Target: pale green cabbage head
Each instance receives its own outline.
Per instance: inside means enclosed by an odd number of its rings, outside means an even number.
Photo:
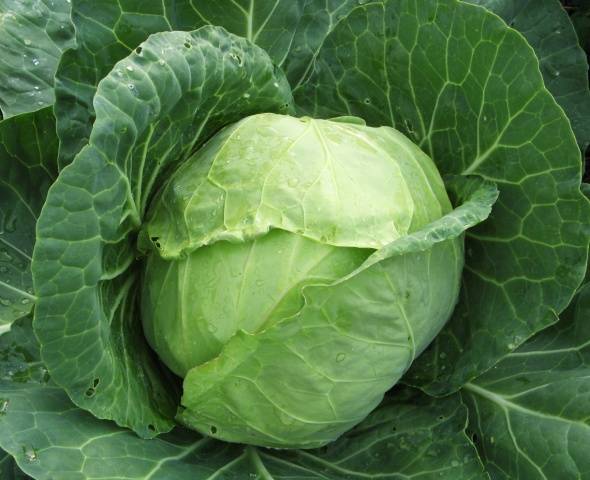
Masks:
[[[143,274],[142,317],[147,340],[168,367],[185,380],[183,404],[186,409],[181,418],[190,425],[225,439],[278,446],[315,446],[368,413],[442,327],[457,300],[463,257],[461,236],[421,252],[375,261],[372,255],[451,212],[451,204],[434,163],[404,135],[390,127],[371,128],[352,116],[324,121],[273,114],[253,115],[222,130],[172,175],[155,200],[141,240],[151,246]],[[307,419],[297,413],[298,406],[313,401],[313,397],[327,395],[335,397]],[[269,350],[270,357],[251,356],[248,346],[240,345],[240,336]],[[199,393],[191,390],[189,378],[205,374],[207,369],[217,371],[209,380],[198,378]],[[243,403],[249,394],[237,387],[245,380],[262,398]],[[246,411],[265,404],[250,421]],[[316,307],[312,298],[315,291],[324,297]],[[322,330],[338,331],[338,337],[322,334]],[[228,412],[234,412],[235,420],[227,425]],[[298,365],[315,373],[299,372]],[[344,304],[337,298],[344,294],[348,297]],[[361,360],[353,352],[363,349]]]

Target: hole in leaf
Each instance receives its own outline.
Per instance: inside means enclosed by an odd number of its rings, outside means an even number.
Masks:
[[[217,433],[217,427],[213,425],[210,428],[210,432],[213,436],[214,435]]]
[[[229,55],[230,58],[238,64],[238,66],[242,66],[243,62],[242,57],[239,55],[233,52],[230,52]]]
[[[147,427],[150,432],[155,432],[156,430],[155,426],[151,424],[150,423]]]
[[[99,385],[100,381],[100,379],[99,378],[95,378],[93,381],[93,387],[95,388]]]
[[[86,397],[90,398],[94,396],[96,392],[94,388],[90,387],[92,388],[88,388],[85,393]]]
[[[191,47],[192,49],[192,46],[190,42],[186,41],[184,44],[185,47],[190,49]]]
[[[135,50],[135,52],[139,55],[140,55],[142,51],[142,47],[140,46],[138,46]]]

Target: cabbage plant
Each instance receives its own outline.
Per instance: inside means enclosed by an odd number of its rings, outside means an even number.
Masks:
[[[589,188],[582,181],[582,154],[590,140],[590,98],[586,61],[569,18],[557,0],[342,0],[165,0],[158,2],[67,0],[0,0],[0,41],[6,54],[0,65],[0,475],[9,479],[316,479],[398,478],[499,479],[589,478],[590,464],[584,447],[590,443],[588,286],[585,282],[590,228]]]

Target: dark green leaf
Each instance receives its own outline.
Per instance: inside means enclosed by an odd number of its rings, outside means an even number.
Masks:
[[[5,118],[23,113],[35,111],[52,104],[54,100],[54,77],[62,52],[73,46],[73,27],[70,20],[70,0],[0,0],[0,49],[3,59],[0,63],[0,111]]]
[[[499,15],[508,25],[522,33],[533,48],[538,58],[545,85],[562,107],[570,120],[580,148],[584,152],[590,142],[590,92],[588,84],[588,65],[585,53],[580,47],[576,33],[568,16],[558,0],[466,0],[470,3],[479,4]]]
[[[580,291],[577,297],[558,323],[535,336],[481,377],[465,386],[462,395],[469,407],[470,415],[470,428],[475,432],[476,444],[493,479],[515,479],[540,480],[551,479],[570,480],[587,478],[590,474],[590,458],[587,451],[590,440],[590,321],[590,284],[586,284]]]
[[[50,107],[34,113],[20,115],[0,122],[0,325],[9,323],[31,311],[34,299],[30,266],[35,237],[36,222],[49,187],[57,175],[57,152],[58,144],[55,132],[55,121]]]

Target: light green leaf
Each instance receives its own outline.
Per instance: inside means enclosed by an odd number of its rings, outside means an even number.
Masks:
[[[149,244],[163,259],[177,258],[204,246],[221,241],[244,242],[262,235],[272,229],[279,229],[300,235],[326,245],[377,249],[406,234],[414,231],[449,212],[451,208],[441,177],[431,160],[405,136],[392,128],[372,128],[360,125],[271,114],[261,114],[246,119],[223,130],[175,172],[155,203],[144,231],[150,239],[157,238],[157,245]],[[179,220],[170,223],[170,216]]]
[[[500,16],[506,23],[523,34],[534,50],[539,61],[545,85],[563,109],[570,120],[580,148],[584,152],[590,142],[590,92],[588,82],[588,64],[585,53],[580,46],[577,36],[569,17],[559,0],[467,0],[468,2],[481,5]]]
[[[0,325],[9,323],[31,311],[35,298],[33,294],[30,266],[35,237],[36,222],[49,187],[57,175],[57,152],[58,144],[55,132],[55,121],[49,107],[34,113],[21,115],[0,121]]]
[[[218,28],[205,27],[194,32],[167,32],[153,35],[131,55],[117,64],[112,72],[101,82],[94,100],[97,116],[89,143],[72,164],[64,169],[50,191],[39,221],[33,264],[34,283],[38,301],[35,313],[35,328],[41,342],[42,356],[54,381],[63,387],[75,403],[100,418],[110,418],[146,437],[170,429],[177,402],[176,390],[151,353],[144,339],[136,307],[138,262],[135,247],[135,235],[155,187],[162,183],[161,174],[184,160],[212,134],[222,126],[261,111],[287,112],[291,102],[291,92],[282,73],[274,67],[263,50]]]
[[[585,274],[590,206],[579,190],[581,167],[579,151],[566,116],[545,88],[536,57],[523,37],[486,9],[452,0],[384,0],[359,5],[346,17],[341,20],[322,45],[309,78],[295,91],[296,104],[313,117],[352,115],[363,117],[369,125],[393,125],[415,140],[432,157],[442,173],[478,174],[497,183],[501,194],[488,221],[466,233],[466,262],[461,299],[450,322],[428,351],[418,359],[407,380],[436,395],[451,391],[487,369],[527,338],[554,321],[553,312],[564,309]]]
[[[0,50],[2,54],[0,65],[0,112],[6,118],[19,114],[39,110],[54,103],[54,77],[62,52],[73,46],[73,28],[70,18],[70,0],[0,0]]]
[[[590,473],[590,460],[587,447],[590,443],[590,322],[590,284],[586,284],[557,324],[538,334],[504,359],[486,374],[465,386],[461,394],[469,407],[470,428],[475,434],[474,439],[488,471],[494,479],[526,478],[532,480],[559,479],[568,480],[587,478]]]
[[[374,253],[352,273],[328,285],[320,283],[303,287],[304,305],[297,313],[251,335],[241,330],[225,344],[219,356],[190,370],[185,378],[180,421],[201,432],[227,440],[283,448],[311,448],[325,445],[361,421],[380,403],[385,392],[397,382],[414,359],[430,342],[451,314],[458,291],[463,260],[462,243],[463,232],[486,218],[497,195],[495,187],[482,181],[461,178],[454,183],[459,205],[455,210],[417,231],[399,238]]]

